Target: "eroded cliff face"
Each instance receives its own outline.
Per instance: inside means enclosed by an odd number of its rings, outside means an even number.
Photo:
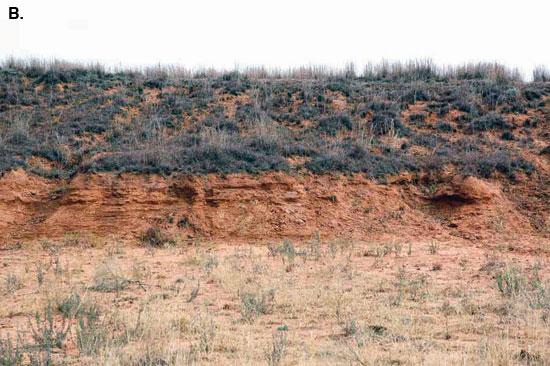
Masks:
[[[230,242],[270,241],[282,238],[305,239],[318,232],[325,238],[344,238],[365,240],[384,237],[442,239],[456,237],[468,239],[489,239],[496,235],[503,234],[543,238],[542,234],[533,227],[529,213],[520,208],[517,190],[512,192],[497,181],[487,181],[453,175],[438,178],[438,183],[431,183],[420,177],[404,176],[388,180],[383,184],[362,177],[298,175],[271,173],[262,175],[196,176],[177,176],[167,177],[124,174],[81,174],[68,181],[55,181],[41,178],[19,170],[6,173],[0,179],[0,234],[2,243],[59,237],[72,232],[96,234],[102,236],[113,234],[135,239],[150,227],[157,227],[187,240],[206,240]]]

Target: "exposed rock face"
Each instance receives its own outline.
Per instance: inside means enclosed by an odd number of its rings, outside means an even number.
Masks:
[[[408,178],[397,179],[383,185],[362,177],[292,175],[273,173],[255,176],[246,175],[214,176],[176,176],[165,178],[159,176],[98,174],[79,175],[67,182],[49,180],[29,175],[22,171],[11,171],[0,178],[0,236],[3,243],[18,240],[29,240],[50,237],[60,237],[69,232],[83,232],[101,235],[115,234],[135,238],[151,226],[185,237],[202,238],[206,240],[240,242],[276,239],[283,237],[305,239],[319,231],[323,237],[367,238],[384,236],[442,238],[452,235],[469,238],[489,237],[495,232],[494,221],[500,218],[506,222],[504,229],[528,235],[534,234],[527,216],[519,213],[515,205],[503,191],[499,184],[474,178],[451,177],[439,184],[431,195]]]

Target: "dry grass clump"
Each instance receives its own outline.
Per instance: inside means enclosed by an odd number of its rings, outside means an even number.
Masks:
[[[550,69],[548,69],[548,67],[541,65],[534,68],[533,73],[533,81],[538,82],[550,82]]]
[[[459,65],[438,66],[432,59],[412,59],[404,62],[383,60],[377,63],[369,62],[364,66],[362,72],[357,72],[359,68],[354,63],[349,62],[341,68],[318,64],[313,64],[291,67],[284,69],[275,67],[255,66],[236,67],[232,70],[222,69],[215,69],[211,67],[190,68],[179,65],[160,64],[140,68],[134,67],[108,67],[96,62],[86,63],[69,61],[60,59],[20,58],[9,57],[0,62],[0,69],[15,70],[40,74],[51,72],[66,72],[70,71],[93,72],[100,74],[112,73],[117,74],[131,74],[151,79],[202,78],[228,78],[236,76],[257,79],[280,79],[323,80],[331,78],[363,78],[369,80],[384,80],[403,81],[436,79],[443,80],[522,80],[521,75],[517,69],[513,69],[497,62],[472,62]],[[534,69],[535,81],[548,81],[548,79],[541,79],[537,77],[545,74],[545,68],[542,64]]]
[[[154,227],[150,227],[141,235],[140,240],[143,244],[153,247],[158,247],[166,245],[174,244],[175,240],[162,230]]]

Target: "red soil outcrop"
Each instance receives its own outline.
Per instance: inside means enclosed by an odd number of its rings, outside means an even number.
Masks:
[[[325,238],[344,238],[364,240],[386,237],[404,238],[469,239],[491,239],[499,235],[520,236],[530,242],[544,238],[544,234],[532,225],[532,214],[520,203],[535,199],[520,190],[529,183],[510,188],[500,181],[488,181],[450,174],[435,181],[423,177],[403,176],[379,183],[361,176],[327,175],[323,176],[276,173],[253,175],[236,174],[227,176],[175,176],[167,177],[125,174],[81,174],[68,181],[47,180],[18,170],[6,173],[0,179],[0,231],[1,243],[60,237],[70,232],[91,233],[103,236],[113,234],[135,239],[150,227],[157,227],[186,240],[206,240],[232,242],[262,241],[282,238],[305,239],[318,232]]]

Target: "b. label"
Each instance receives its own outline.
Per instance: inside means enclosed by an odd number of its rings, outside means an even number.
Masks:
[[[23,18],[20,14],[19,8],[17,7],[9,7],[9,19],[23,19]]]

